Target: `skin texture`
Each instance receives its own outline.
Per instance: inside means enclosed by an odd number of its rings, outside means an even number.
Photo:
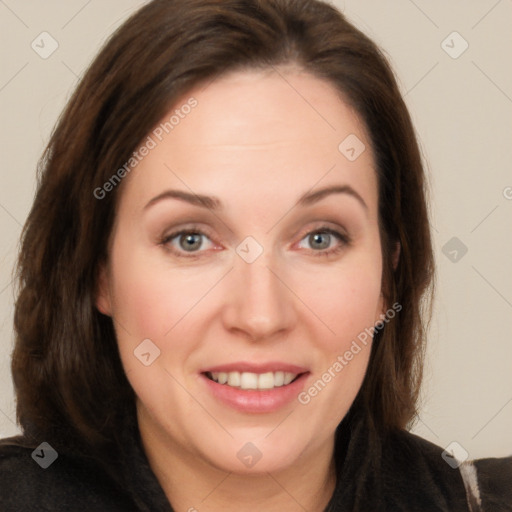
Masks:
[[[342,355],[363,330],[377,324],[386,309],[381,293],[382,260],[378,223],[377,179],[369,140],[357,115],[343,102],[331,84],[292,67],[275,70],[234,72],[189,92],[161,120],[168,120],[173,110],[193,96],[199,104],[149,153],[124,181],[110,246],[108,265],[101,270],[97,308],[114,320],[123,367],[138,397],[138,421],[149,462],[175,510],[227,511],[234,510],[323,510],[335,486],[333,459],[334,433],[360,388],[370,355],[370,342],[305,406],[296,400],[274,413],[242,413],[222,404],[208,392],[198,372],[205,367],[240,361],[281,361],[309,368],[306,390]],[[215,212],[177,199],[163,199],[144,210],[146,204],[167,189],[217,196],[224,206]],[[364,200],[366,207],[348,193],[332,194],[309,206],[294,206],[301,195],[332,185],[351,186]],[[339,143],[354,133],[367,148],[353,163],[338,150]],[[160,349],[160,356],[148,367],[133,355],[138,345],[148,337]],[[246,263],[235,250],[248,235],[254,238],[264,251],[253,263]],[[187,252],[185,236],[161,243],[166,236],[186,227],[206,234],[197,241],[195,252]],[[251,469],[242,464],[236,454],[249,441],[263,454]],[[350,237],[349,244],[332,236],[318,241],[309,235],[325,225]]]

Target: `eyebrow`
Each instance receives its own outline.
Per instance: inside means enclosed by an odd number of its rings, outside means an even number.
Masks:
[[[210,196],[192,193],[180,190],[167,190],[153,198],[145,205],[144,210],[165,199],[175,199],[183,201],[195,206],[206,208],[212,210],[221,210],[223,207],[221,200],[214,196]],[[307,192],[300,197],[295,206],[309,206],[319,201],[332,194],[347,194],[353,197],[363,206],[365,210],[369,210],[367,204],[358,192],[348,185],[340,185],[336,186],[332,186],[321,189],[314,192]]]

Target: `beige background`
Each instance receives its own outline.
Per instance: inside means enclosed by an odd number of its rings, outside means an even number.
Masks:
[[[394,66],[414,120],[431,175],[433,223],[438,274],[438,292],[429,344],[428,363],[420,417],[413,431],[443,447],[456,440],[472,458],[512,454],[512,264],[512,66],[512,2],[508,0],[428,0],[360,1],[333,2],[360,28],[382,46]],[[0,437],[16,434],[15,409],[9,366],[13,340],[12,329],[13,298],[12,277],[18,238],[34,196],[36,163],[59,114],[82,72],[111,32],[143,2],[134,0],[70,0],[64,1],[0,0],[1,67],[0,76],[1,141],[0,194]],[[60,45],[51,56],[43,60],[30,46],[43,30],[48,32]],[[458,58],[451,58],[463,50],[466,41],[469,46]],[[461,244],[468,248],[462,257]]]

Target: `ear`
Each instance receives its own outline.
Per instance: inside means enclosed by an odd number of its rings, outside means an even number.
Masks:
[[[96,291],[95,304],[97,309],[103,314],[107,316],[111,316],[112,307],[111,300],[110,289],[110,285],[108,271],[106,265],[102,263],[99,267],[97,278]]]
[[[381,293],[378,304],[376,316],[374,322],[374,327],[377,327],[382,323],[386,313],[387,308],[386,301],[385,301],[383,293]]]
[[[395,245],[395,249],[393,253],[392,258],[393,269],[396,270],[398,264],[401,251],[401,246],[400,242],[397,241]]]

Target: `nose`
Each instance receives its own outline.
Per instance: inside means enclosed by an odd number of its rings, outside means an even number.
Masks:
[[[226,293],[227,301],[223,309],[222,317],[225,328],[232,332],[242,333],[248,339],[255,341],[273,338],[290,330],[296,320],[294,296],[286,282],[286,277],[265,253],[252,263],[248,263],[237,256],[233,271],[229,273]]]

